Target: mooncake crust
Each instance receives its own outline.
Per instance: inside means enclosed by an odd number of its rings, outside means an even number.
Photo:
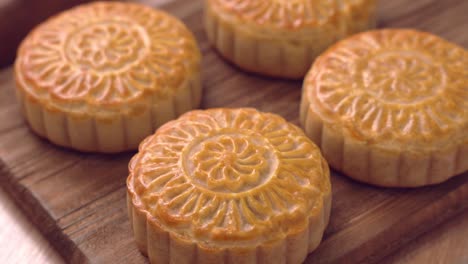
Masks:
[[[205,0],[205,26],[208,38],[224,58],[247,71],[275,77],[294,79],[303,78],[315,58],[330,45],[343,37],[374,27],[376,5],[375,0],[361,0],[341,2],[317,0],[295,0],[291,1],[269,0],[254,1],[250,0]]]
[[[127,180],[129,213],[136,241],[141,251],[148,255],[151,263],[301,263],[309,252],[313,251],[319,244],[329,218],[331,203],[331,190],[328,167],[319,150],[300,129],[274,114],[261,113],[253,109],[244,108],[240,109],[212,109],[204,111],[192,111],[164,125],[153,135],[144,140],[129,165],[130,174]]]
[[[57,144],[85,151],[116,152],[137,148],[139,142],[163,123],[199,106],[201,95],[200,68],[201,55],[193,35],[179,20],[164,12],[140,4],[112,2],[96,2],[76,7],[52,17],[34,29],[23,41],[19,49],[15,67],[15,73],[18,97],[28,121],[35,132]]]
[[[301,123],[309,137],[321,147],[324,156],[332,167],[357,180],[377,185],[395,187],[415,187],[439,183],[468,170],[468,92],[467,88],[468,68],[468,54],[465,49],[431,34],[407,29],[386,29],[358,34],[334,45],[317,59],[304,82],[301,106]]]

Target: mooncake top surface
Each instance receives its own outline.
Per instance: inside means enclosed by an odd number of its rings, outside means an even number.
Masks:
[[[160,128],[154,135],[147,138],[140,146],[139,152],[132,160],[129,166],[130,172],[128,186],[134,206],[147,213],[149,221],[182,238],[213,246],[250,246],[283,239],[288,235],[307,229],[310,217],[319,215],[325,196],[330,195],[329,170],[317,147],[307,138],[299,128],[287,122],[277,115],[259,112],[253,109],[244,108],[240,109],[214,109],[203,111],[192,111]]]
[[[76,7],[51,18],[34,29],[24,40],[19,50],[15,69],[18,86],[29,96],[47,103],[51,108],[66,109],[73,112],[124,111],[130,106],[133,108],[151,104],[153,99],[172,95],[177,92],[177,88],[194,72],[199,70],[200,54],[193,36],[181,21],[163,12],[140,4],[112,2],[97,2]]]
[[[333,128],[342,130],[353,138],[371,143],[385,144],[389,147],[399,148],[403,147],[417,150],[439,148],[454,144],[467,143],[468,136],[468,53],[465,49],[431,34],[412,30],[398,29],[387,29],[358,34],[334,45],[317,59],[304,81],[304,94],[310,103],[309,107]]]

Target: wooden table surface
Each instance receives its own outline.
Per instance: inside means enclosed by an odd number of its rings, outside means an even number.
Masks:
[[[394,263],[401,264],[416,264],[420,263],[427,264],[459,264],[468,263],[468,211],[467,211],[418,238],[386,259],[383,264],[390,264]],[[0,235],[0,259],[2,263],[45,263],[56,264],[63,263],[63,261],[46,240],[40,234],[26,218],[15,205],[9,196],[0,188]]]
[[[55,251],[23,214],[16,206],[8,195],[0,188],[0,235],[0,263],[63,263],[63,261]],[[421,263],[428,264],[435,263],[439,264],[452,263],[457,264],[468,263],[468,212],[464,212],[451,220],[423,235],[419,238],[411,242],[406,246],[385,259],[384,263]],[[412,5],[420,4],[428,1],[422,0],[408,1]],[[0,4],[10,3],[14,0],[0,0]],[[167,0],[161,0],[161,2],[167,2]],[[463,21],[466,25],[468,20]],[[468,37],[466,33],[464,37]]]

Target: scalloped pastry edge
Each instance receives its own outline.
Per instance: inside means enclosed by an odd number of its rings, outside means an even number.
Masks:
[[[307,43],[301,40],[282,38],[265,37],[261,35],[257,35],[245,25],[238,25],[216,13],[210,5],[209,1],[205,1],[204,21],[205,29],[209,42],[213,45],[221,56],[226,60],[249,72],[260,74],[272,77],[277,77],[289,79],[300,79],[304,77],[310,68],[311,63],[328,47],[338,40],[340,36],[332,36],[330,39],[336,40],[331,42],[324,38],[320,38],[316,37],[312,43]],[[353,21],[355,25],[350,26],[356,33],[362,31],[375,27],[375,10],[368,15],[368,21],[360,15],[358,21]],[[322,34],[327,33],[324,28]],[[350,32],[344,36],[350,35]],[[317,41],[323,39],[323,41]]]
[[[79,115],[52,108],[24,92],[21,82],[17,80],[17,86],[16,93],[22,113],[31,129],[40,136],[59,146],[66,147],[85,152],[117,153],[137,149],[140,142],[166,122],[174,119],[186,112],[199,107],[201,102],[202,86],[199,72],[195,73],[182,83],[173,97],[162,98],[140,111],[133,113],[127,113],[117,112],[103,117],[98,114],[84,113]]]
[[[297,264],[301,263],[306,259],[307,255],[316,249],[322,240],[323,235],[329,221],[331,210],[331,188],[327,188],[328,191],[322,195],[320,204],[321,208],[317,209],[318,213],[309,217],[309,224],[306,229],[296,233],[290,234],[285,238],[271,243],[258,245],[256,248],[228,247],[210,247],[189,241],[164,229],[158,223],[135,199],[136,195],[131,184],[133,176],[133,172],[130,168],[130,174],[127,180],[127,207],[131,226],[137,246],[142,253],[149,258],[151,263],[203,264],[208,263],[224,264],[233,263],[256,264]],[[322,163],[325,168],[325,176],[329,178],[330,171],[326,162],[322,157]]]
[[[323,155],[331,167],[358,181],[384,187],[418,187],[437,184],[445,181],[468,170],[468,142],[442,149],[432,150],[427,153],[420,153],[401,150],[390,149],[377,145],[369,145],[364,142],[345,135],[321,119],[313,110],[308,98],[304,93],[304,88],[300,106],[300,122],[307,136],[320,147]]]

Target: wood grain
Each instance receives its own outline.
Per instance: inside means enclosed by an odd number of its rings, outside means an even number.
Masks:
[[[435,229],[416,239],[384,260],[381,264],[412,264],[416,263],[427,264],[441,264],[445,263],[460,264],[464,264],[468,263],[468,238],[468,211],[464,211],[466,212],[441,225]]]
[[[0,149],[1,165],[0,180],[42,232],[69,262],[80,263],[90,260],[100,263],[143,263],[147,261],[137,250],[133,240],[125,209],[125,181],[127,174],[127,164],[133,153],[113,155],[84,154],[56,147],[32,134],[21,117],[14,96],[14,86],[11,69],[0,73]],[[417,189],[385,189],[363,185],[333,173],[333,204],[331,221],[322,244],[317,251],[309,256],[307,263],[375,262],[441,222],[468,208],[468,172],[440,185]],[[255,107],[262,111],[274,112],[297,124],[301,83],[268,79],[244,73],[220,59],[207,42],[201,22],[202,2],[179,0],[166,4],[163,8],[183,19],[194,33],[204,54],[203,70],[205,90],[202,107]],[[379,26],[412,27],[436,33],[467,48],[468,38],[464,32],[468,24],[464,17],[468,10],[468,2],[463,0],[450,0],[446,1],[428,0],[414,1],[397,0],[393,1],[381,1]],[[156,4],[156,0],[144,2]]]

